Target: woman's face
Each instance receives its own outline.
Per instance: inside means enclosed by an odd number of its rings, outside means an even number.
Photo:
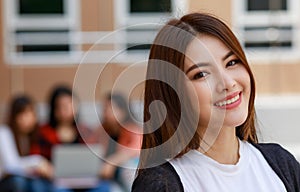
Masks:
[[[21,133],[26,134],[30,133],[34,129],[37,122],[37,120],[36,115],[34,111],[31,107],[27,107],[25,110],[16,116],[16,122],[18,129]]]
[[[58,122],[61,123],[69,123],[73,122],[74,118],[73,111],[72,97],[68,95],[62,95],[58,97],[55,104],[56,105],[55,112],[55,116]],[[74,113],[76,113],[75,110]]]
[[[233,52],[218,39],[214,37],[206,35],[198,36],[187,46],[186,55],[184,66],[184,71],[189,80],[189,84],[188,89],[192,88],[195,90],[199,104],[200,113],[199,114],[199,128],[204,131],[209,125],[213,125],[217,121],[221,121],[220,128],[228,127],[233,128],[242,124],[246,120],[248,113],[248,107],[251,89],[250,82],[250,77],[245,67]]]

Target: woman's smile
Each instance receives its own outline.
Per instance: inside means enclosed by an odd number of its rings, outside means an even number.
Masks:
[[[239,106],[242,100],[242,92],[236,92],[232,94],[230,94],[224,99],[222,99],[222,100],[215,103],[214,105],[219,108],[228,110],[233,109]]]

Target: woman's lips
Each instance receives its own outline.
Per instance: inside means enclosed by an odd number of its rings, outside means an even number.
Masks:
[[[223,109],[232,109],[238,106],[241,102],[242,97],[241,99],[242,94],[241,93],[243,92],[238,92],[234,93],[228,96],[224,99],[215,103],[215,106]]]

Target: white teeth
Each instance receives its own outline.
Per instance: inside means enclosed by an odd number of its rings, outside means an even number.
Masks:
[[[239,98],[240,97],[239,94],[235,96],[235,97],[228,100],[216,103],[216,106],[221,106],[228,105],[237,101]]]

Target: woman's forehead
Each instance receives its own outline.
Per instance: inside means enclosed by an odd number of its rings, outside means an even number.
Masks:
[[[208,35],[197,35],[197,37],[193,39],[187,47],[185,54],[186,61],[187,64],[206,63],[211,63],[216,60],[222,60],[225,55],[229,52],[231,51],[222,41],[215,37]]]

